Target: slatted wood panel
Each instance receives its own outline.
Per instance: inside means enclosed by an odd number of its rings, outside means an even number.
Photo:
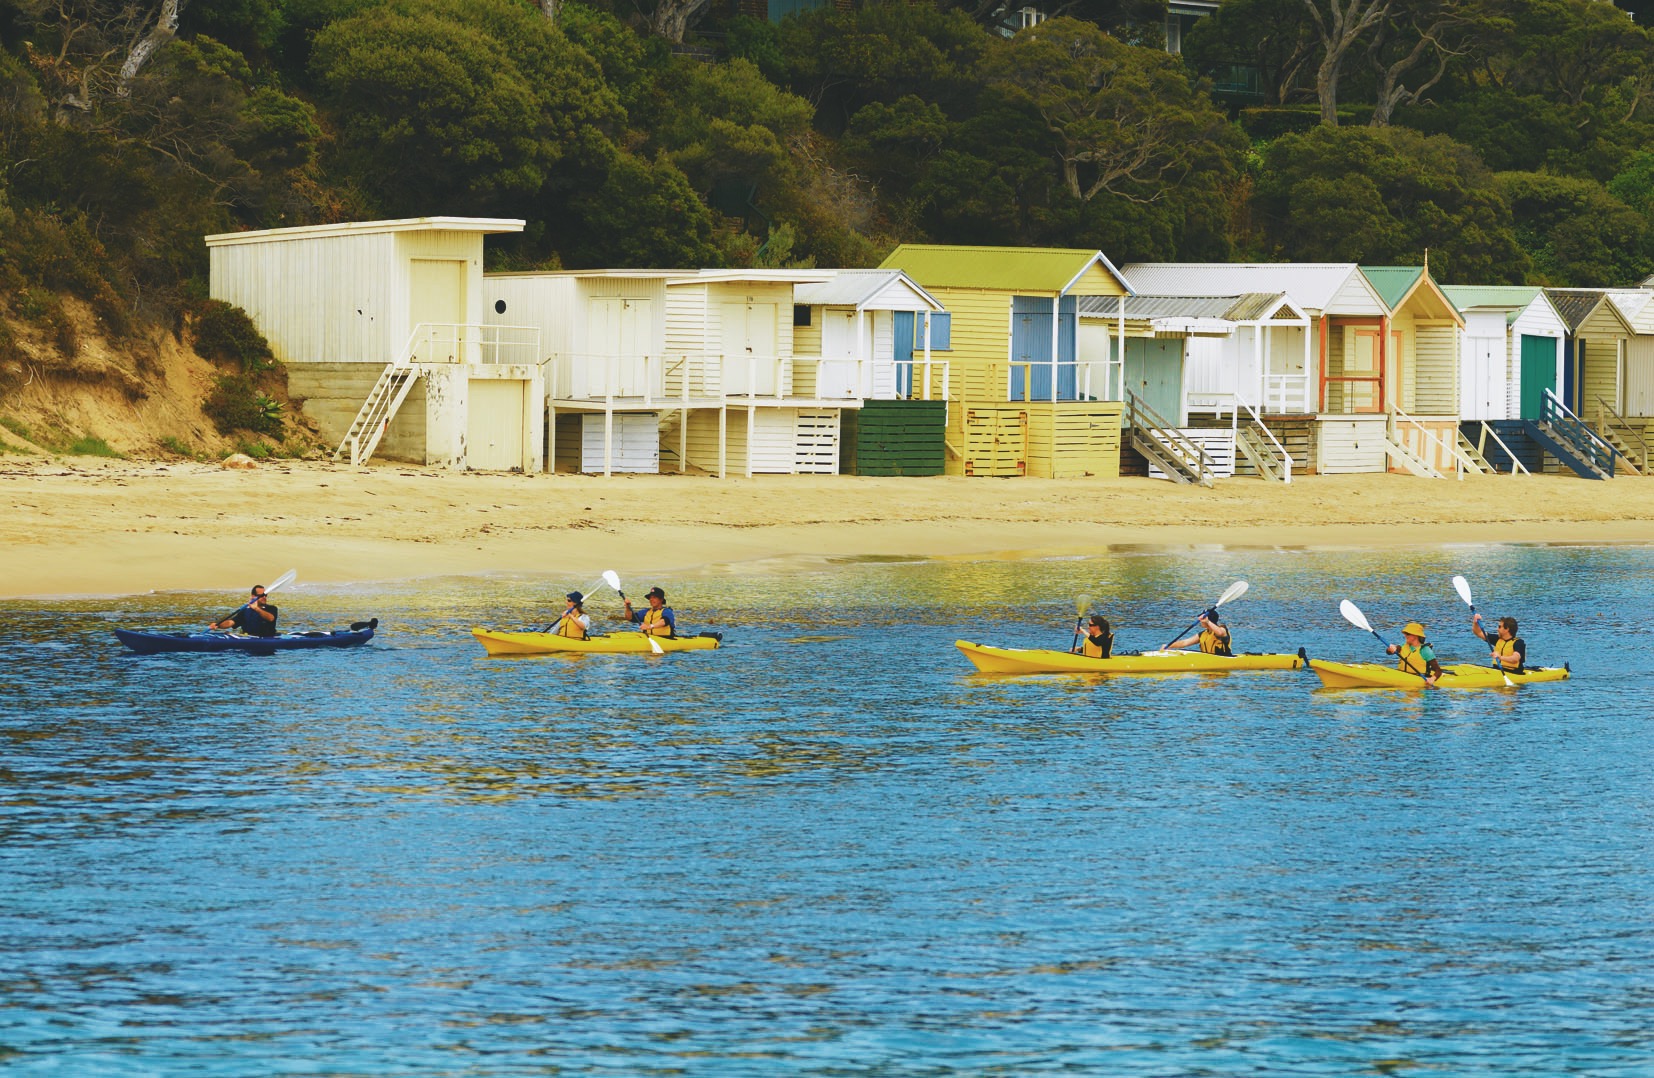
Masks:
[[[841,470],[848,474],[867,475],[942,475],[944,470],[944,441],[948,411],[945,401],[894,401],[867,401],[861,409],[844,411],[842,419]]]
[[[1026,474],[1043,478],[1118,477],[1120,465],[1122,404],[1118,402],[1047,402],[1027,406],[1029,417],[1029,450]]]
[[[1386,440],[1386,417],[1382,415],[1369,416],[1331,416],[1317,417],[1316,445],[1317,469],[1321,474],[1346,474],[1387,471]]]
[[[966,409],[963,414],[963,470],[965,475],[977,476],[1010,477],[1028,474],[1029,438],[1029,416],[1026,408],[1012,405],[985,405]]]
[[[805,474],[838,474],[840,431],[840,411],[836,410],[808,411],[800,410],[795,413],[793,471]]]
[[[1529,438],[1525,422],[1521,420],[1495,420],[1487,424],[1531,473],[1544,471],[1544,454],[1539,444]],[[1478,422],[1463,422],[1460,426],[1469,442],[1479,447],[1484,458],[1500,473],[1508,473],[1511,469],[1510,458],[1491,437],[1482,440],[1482,424]]]
[[[1427,464],[1445,475],[1455,473],[1458,467],[1448,447],[1453,444],[1459,421],[1454,417],[1431,417],[1413,416],[1418,426],[1404,423],[1397,423],[1397,436],[1401,443]],[[1420,431],[1420,427],[1436,436],[1433,441]],[[1392,471],[1405,471],[1398,466],[1392,466]]]
[[[289,362],[286,367],[291,397],[303,400],[302,412],[315,421],[324,442],[335,446],[344,438],[383,369],[360,363],[317,363]],[[384,459],[421,463],[427,460],[427,388],[425,378],[417,381],[390,424],[375,453]]]
[[[1458,378],[1460,373],[1458,354],[1459,335],[1456,327],[1448,322],[1440,324],[1420,322],[1417,327],[1414,348],[1414,380],[1413,409],[1417,414],[1458,416],[1459,412]]]
[[[1598,396],[1613,407],[1619,407],[1618,339],[1586,339],[1583,379],[1584,394],[1580,407],[1573,409],[1584,416],[1594,413]]]
[[[1201,447],[1211,462],[1214,476],[1222,478],[1232,477],[1236,472],[1237,456],[1232,428],[1226,427],[1190,427],[1182,429],[1182,433]],[[1168,478],[1163,471],[1151,463],[1148,468],[1148,477],[1160,479]]]
[[[1292,460],[1292,473],[1294,477],[1314,473],[1315,447],[1315,417],[1299,415],[1274,416],[1262,416],[1263,422]],[[1192,430],[1220,428],[1227,432],[1231,428],[1227,417],[1191,417]],[[1258,476],[1257,470],[1240,452],[1233,452],[1233,475]]]

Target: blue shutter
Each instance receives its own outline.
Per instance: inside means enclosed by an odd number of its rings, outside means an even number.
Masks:
[[[1052,300],[1044,297],[1013,297],[1011,398],[1023,401],[1024,364],[1031,364],[1031,400],[1050,401],[1051,395]],[[1057,400],[1076,400],[1076,373],[1077,303],[1074,297],[1063,297],[1058,304]]]
[[[951,313],[945,312],[931,313],[930,320],[931,351],[951,351]]]

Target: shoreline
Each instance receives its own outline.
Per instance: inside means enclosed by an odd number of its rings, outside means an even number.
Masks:
[[[1505,543],[1585,545],[1654,544],[1654,487],[1638,476],[1599,482],[1559,476],[1476,476],[1457,481],[1382,474],[1298,477],[1289,485],[1234,478],[1207,489],[1142,478],[1069,480],[772,476],[725,480],[678,475],[594,477],[441,472],[410,465],[279,461],[241,472],[198,463],[172,464],[86,458],[53,461],[0,459],[0,542],[8,570],[0,579],[0,598],[42,600],[242,589],[294,565],[305,584],[357,584],[458,575],[528,573],[585,578],[612,566],[624,575],[697,574],[768,563],[762,571],[787,572],[845,559],[922,558],[977,560],[1095,556],[1144,550],[1373,548]]]

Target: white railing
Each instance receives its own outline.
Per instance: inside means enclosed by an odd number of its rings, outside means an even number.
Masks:
[[[905,399],[929,400],[934,399],[951,400],[951,363],[946,360],[933,360],[914,359],[903,361],[896,361],[894,365],[897,373],[898,398],[902,398],[902,368],[907,370],[907,389]],[[936,368],[940,368],[940,378],[938,383]]]
[[[1282,464],[1283,472],[1283,482],[1289,484],[1292,479],[1292,458],[1275,435],[1263,421],[1255,408],[1238,394],[1233,394],[1234,407],[1231,413],[1232,429],[1238,439],[1239,415],[1243,409],[1250,417],[1255,427],[1263,432],[1269,443],[1275,450]]]
[[[1308,414],[1310,410],[1310,380],[1307,374],[1266,374],[1264,378],[1262,407],[1276,414]]]
[[[393,365],[463,363],[536,365],[539,361],[540,333],[537,327],[462,323],[419,323],[414,327],[403,349],[392,361]]]
[[[1527,468],[1487,421],[1479,421],[1485,436],[1490,437],[1506,455],[1513,464],[1510,473],[1513,477],[1518,474],[1531,474]],[[1478,446],[1478,452],[1483,451]]]
[[[1055,363],[1048,361],[1017,361],[1009,363],[1005,386],[1005,398],[1007,402],[1039,403],[1049,401],[1080,400],[1120,400],[1118,387],[1110,385],[1110,372],[1119,365],[1105,359]],[[1048,371],[1051,379],[1050,388],[1038,398],[1034,397],[1032,387],[1033,375],[1036,370]],[[1059,395],[1058,390],[1063,375],[1071,369],[1075,376],[1075,394],[1072,398]],[[1019,396],[1015,385],[1017,373],[1022,375],[1023,385]]]
[[[1413,452],[1430,467],[1435,468],[1434,461],[1445,457],[1453,461],[1457,479],[1462,479],[1466,470],[1479,474],[1482,469],[1457,444],[1457,439],[1448,440],[1397,408],[1390,408],[1389,413],[1389,435],[1391,440]],[[1439,452],[1433,457],[1421,451],[1428,446],[1434,446]]]

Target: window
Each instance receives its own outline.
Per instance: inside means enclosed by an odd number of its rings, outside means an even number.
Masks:
[[[506,302],[502,299],[496,301],[494,305],[495,312],[501,314],[505,313],[507,306]]]
[[[812,325],[812,309],[809,305],[795,304],[793,308],[793,327],[808,327]]]

